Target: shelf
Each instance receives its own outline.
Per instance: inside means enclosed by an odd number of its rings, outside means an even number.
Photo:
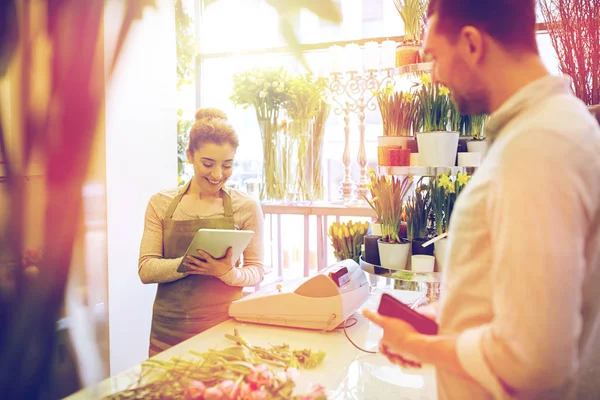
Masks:
[[[434,167],[412,166],[396,166],[390,167],[380,166],[377,168],[379,176],[380,175],[409,176],[428,176],[433,177],[438,175],[447,173],[449,170],[451,176],[455,176],[459,173],[463,173],[472,174],[477,167],[464,167],[460,166],[446,167]]]
[[[363,271],[375,276],[393,279],[399,281],[435,284],[440,282],[441,273],[437,272],[422,273],[405,270],[398,271],[387,269],[377,265],[366,262],[361,257],[360,262],[360,266]]]
[[[395,68],[395,72],[398,76],[399,75],[410,73],[423,72],[427,72],[431,71],[433,64],[432,62],[428,62],[424,63],[410,64]]]

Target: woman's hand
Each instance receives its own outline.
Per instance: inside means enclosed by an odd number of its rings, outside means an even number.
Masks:
[[[218,259],[213,258],[211,255],[201,250],[198,250],[198,256],[187,255],[184,258],[183,264],[190,270],[185,273],[188,275],[192,274],[197,275],[210,275],[218,278],[228,273],[233,268],[232,257],[232,248],[229,246],[224,256]]]
[[[373,311],[365,309],[362,313],[365,317],[383,328],[384,334],[380,342],[379,350],[391,362],[402,366],[421,367],[420,363],[413,361],[415,356],[411,356],[409,347],[407,343],[412,335],[419,335],[419,333],[409,324],[397,318],[387,317]]]

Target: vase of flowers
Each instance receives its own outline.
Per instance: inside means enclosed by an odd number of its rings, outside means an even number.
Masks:
[[[290,119],[290,123],[286,132],[289,136],[290,145],[294,148],[294,153],[288,164],[290,168],[288,172],[289,179],[288,191],[292,196],[292,200],[301,201],[312,201],[314,191],[313,186],[314,179],[313,170],[313,156],[314,152],[311,146],[318,143],[313,142],[315,118],[323,111],[322,105],[324,93],[326,88],[326,81],[322,78],[316,78],[308,75],[295,75],[288,80],[289,89],[288,98],[283,107]],[[322,136],[323,125],[320,134]],[[322,137],[320,142],[322,146]]]
[[[283,68],[275,69],[268,69],[254,68],[233,75],[233,93],[231,99],[235,105],[240,105],[246,108],[251,107],[255,110],[263,145],[263,157],[262,180],[260,187],[260,194],[261,200],[280,200],[284,198],[287,188],[282,186],[284,174],[280,167],[278,156],[280,117],[284,105],[289,99],[289,78],[287,73]]]
[[[413,130],[413,126],[418,108],[417,103],[413,95],[408,92],[393,92],[391,87],[377,94],[377,100],[382,119],[383,127],[383,135],[378,137],[378,165],[382,166],[403,165],[410,165],[410,147],[415,147],[408,143],[414,141]],[[401,161],[395,161],[390,151],[403,150]]]
[[[381,266],[388,269],[398,270],[405,269],[410,251],[410,242],[401,239],[399,234],[401,222],[403,204],[404,198],[408,192],[412,184],[412,177],[408,177],[401,179],[394,176],[377,176],[373,170],[369,171],[370,180],[368,186],[370,193],[370,199],[365,196],[365,199],[371,208],[375,211],[377,218],[381,225],[381,238],[378,243]]]
[[[459,131],[448,132],[450,120],[451,104],[450,93],[449,89],[441,85],[433,84],[430,75],[424,73],[417,84],[417,91],[416,95],[419,102],[419,111],[417,119],[417,124],[422,128],[422,132],[417,134],[417,138],[419,151],[419,163],[423,166],[454,166],[456,161],[459,136]]]
[[[328,234],[334,249],[334,255],[337,261],[352,259],[358,264],[361,256],[361,248],[364,242],[364,237],[367,233],[369,228],[369,222],[359,222],[353,223],[351,219],[348,223],[339,223],[335,222],[330,226]]]
[[[414,64],[421,61],[421,40],[423,32],[423,20],[428,1],[422,0],[394,0],[394,4],[403,22],[405,31],[402,44],[397,48],[396,57],[396,66],[399,67],[405,65]]]

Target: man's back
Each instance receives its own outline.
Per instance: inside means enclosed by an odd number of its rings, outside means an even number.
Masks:
[[[495,141],[485,161],[457,202],[450,228],[450,249],[442,296],[440,334],[461,334],[457,344],[457,352],[462,365],[469,374],[492,385],[518,388],[524,398],[565,398],[579,387],[593,394],[590,384],[600,378],[593,354],[600,352],[600,297],[593,292],[600,284],[600,128],[583,104],[570,93],[567,82],[560,78],[546,77],[527,85],[504,104],[492,117],[486,129]],[[485,398],[491,396],[481,386],[439,370],[440,398],[457,399]],[[528,392],[528,388],[549,388],[566,381],[561,390]]]

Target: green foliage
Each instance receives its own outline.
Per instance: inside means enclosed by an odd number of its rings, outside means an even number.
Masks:
[[[315,78],[308,73],[303,75],[295,75],[290,78],[288,82],[289,85],[288,98],[284,106],[289,118],[293,120],[307,120],[316,116],[320,109],[327,82],[326,78]]]
[[[183,5],[182,0],[175,0],[175,7],[176,45],[177,69],[177,90],[183,86],[188,85],[193,83],[195,75],[195,67],[194,62],[197,48],[196,41],[194,34],[194,20],[188,13]]]
[[[387,90],[377,94],[377,100],[382,117],[383,127],[383,134],[386,136],[412,136],[414,130],[415,120],[418,115],[419,109],[418,99],[409,92],[395,92],[391,93]]]
[[[394,176],[377,176],[373,170],[369,170],[369,174],[370,180],[367,185],[370,191],[371,199],[364,197],[369,205],[375,212],[378,220],[381,225],[382,237],[383,241],[391,243],[400,243],[400,239],[399,235],[403,204],[404,199],[412,184],[412,177],[408,177],[401,179]]]

